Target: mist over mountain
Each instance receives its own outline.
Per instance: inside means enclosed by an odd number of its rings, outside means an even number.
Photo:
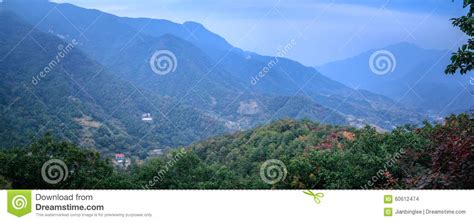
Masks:
[[[451,52],[449,51],[424,49],[408,43],[401,43],[383,48],[366,52],[355,57],[330,63],[316,68],[330,78],[350,86],[356,86],[386,96],[403,105],[413,107],[422,112],[428,113],[434,116],[441,117],[451,113],[465,112],[474,107],[474,86],[471,82],[469,76],[453,75],[444,75],[445,66],[450,62]],[[393,60],[389,62],[394,70],[382,75],[378,75],[371,70],[370,65],[370,60],[371,56],[383,50],[390,52],[393,56]]]
[[[315,68],[304,66],[295,61],[284,58],[285,54],[296,44],[296,40],[289,41],[276,56],[265,56],[233,47],[223,38],[195,22],[180,24],[165,20],[156,19],[120,17],[92,9],[85,9],[69,4],[60,4],[43,1],[24,0],[3,2],[3,8],[10,17],[19,16],[36,33],[65,42],[77,42],[76,51],[82,55],[78,62],[85,60],[97,65],[87,65],[87,70],[83,72],[78,68],[72,68],[67,72],[83,76],[84,72],[97,73],[87,81],[55,80],[76,86],[86,96],[79,99],[80,107],[89,107],[83,116],[76,114],[63,118],[77,127],[72,129],[69,135],[62,135],[71,140],[79,132],[90,138],[89,143],[84,145],[97,146],[98,138],[104,137],[102,127],[89,127],[81,132],[81,125],[107,126],[106,117],[98,117],[107,114],[120,120],[113,126],[122,129],[121,140],[126,142],[111,146],[137,148],[131,143],[138,142],[142,153],[152,149],[185,145],[203,138],[228,132],[247,129],[282,118],[309,119],[324,123],[360,127],[371,125],[382,130],[390,130],[397,126],[410,123],[415,124],[430,118],[422,109],[416,111],[398,103],[388,95],[369,90],[334,81],[318,72]],[[5,45],[1,55],[5,58],[5,66],[24,62],[15,53],[25,53],[24,57],[38,57],[22,45],[42,43],[31,39],[28,32],[24,32],[25,40],[19,34],[11,44]],[[169,65],[170,71],[164,75],[157,73],[150,61],[160,51],[173,54],[165,63],[153,64],[159,67]],[[66,87],[44,92],[49,95],[62,97],[72,90]],[[141,121],[140,116],[145,113],[152,113],[154,117],[163,119],[152,120],[154,125]],[[33,67],[43,67],[49,63],[45,61],[32,60]],[[131,106],[118,117],[115,109],[121,110],[123,105],[119,101]],[[21,73],[26,82],[35,72]],[[58,104],[67,103],[67,99],[62,98],[53,102]],[[161,135],[173,130],[181,135]],[[105,87],[105,79],[115,80],[106,84],[118,84]],[[16,98],[16,92],[9,92],[11,98]],[[171,127],[175,129],[159,129],[159,127]],[[87,98],[95,102],[90,105]],[[109,146],[105,141],[101,147]],[[79,136],[76,141],[84,141]],[[109,101],[118,101],[114,105]],[[39,120],[38,125],[45,123]],[[96,101],[103,100],[103,104]]]
[[[95,10],[84,9],[68,4],[41,3],[33,9],[26,4],[6,1],[6,7],[33,23],[37,23],[40,30],[53,32],[66,38],[84,38],[81,48],[93,58],[110,68],[116,70],[118,75],[158,93],[171,96],[192,103],[204,99],[202,107],[215,102],[222,107],[228,107],[232,104],[243,102],[255,102],[263,108],[264,104],[258,96],[284,96],[288,97],[301,96],[306,97],[327,108],[350,119],[359,119],[361,123],[374,124],[384,128],[390,128],[395,125],[422,119],[420,115],[407,115],[397,109],[384,110],[394,104],[390,99],[386,99],[379,105],[380,100],[375,103],[370,96],[361,96],[360,92],[325,77],[312,68],[281,57],[271,68],[267,67],[276,57],[262,56],[234,48],[218,35],[211,33],[201,25],[189,22],[182,25],[163,20],[122,18]],[[160,49],[166,49],[176,53],[179,64],[175,73],[157,78],[151,71],[147,62],[154,51]],[[263,79],[256,84],[252,84],[252,79],[263,71],[268,69]],[[241,94],[251,99],[234,99]],[[223,112],[217,108],[212,111],[219,115]],[[248,120],[252,122],[262,122],[262,120]],[[270,111],[271,117],[277,110]],[[240,118],[230,118],[234,122]],[[205,92],[215,98],[202,94]],[[385,120],[393,123],[386,125]],[[231,93],[232,88],[236,93]]]

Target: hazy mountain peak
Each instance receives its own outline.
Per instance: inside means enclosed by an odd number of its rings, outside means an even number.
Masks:
[[[28,4],[12,4],[10,8],[20,15],[31,24],[39,24],[38,28],[46,32],[53,31],[67,39],[76,38],[83,43],[80,47],[89,56],[114,71],[116,75],[158,94],[173,97],[199,108],[207,111],[209,115],[224,121],[231,121],[233,125],[249,127],[271,116],[300,117],[311,117],[321,121],[340,122],[340,118],[322,118],[318,107],[322,106],[326,110],[335,108],[335,114],[342,116],[357,116],[357,126],[366,123],[380,124],[386,129],[412,119],[417,119],[417,113],[400,112],[387,109],[393,101],[381,99],[374,102],[375,96],[362,96],[353,89],[320,74],[312,68],[306,67],[295,61],[279,57],[263,56],[253,53],[246,53],[242,50],[231,45],[222,37],[206,29],[203,25],[193,22],[178,24],[165,20],[146,18],[128,18],[70,5],[50,3],[47,7],[32,7]],[[172,67],[175,72],[161,76],[154,74],[150,65],[150,57],[161,50],[171,51],[176,57]],[[253,116],[242,116],[237,113],[240,102],[252,101],[256,99],[263,101],[252,105],[269,107],[266,113],[258,113]],[[307,100],[295,99],[295,94],[309,98]],[[279,110],[287,103],[293,105],[275,113],[271,112]],[[296,107],[305,107],[305,111],[299,113]],[[393,120],[386,123],[379,121],[381,118]],[[251,91],[250,95],[240,96],[239,92],[245,93]],[[387,110],[385,115],[380,115],[380,110]],[[58,10],[51,10],[55,5]],[[70,19],[65,21],[64,16]]]
[[[329,63],[316,68],[328,77],[335,80],[351,86],[358,86],[362,89],[364,89],[387,96],[400,103],[406,105],[419,108],[423,112],[432,112],[436,115],[442,115],[461,110],[466,110],[474,105],[471,95],[465,89],[468,85],[469,81],[467,76],[449,76],[445,75],[444,71],[449,61],[451,54],[446,50],[425,49],[415,44],[406,42],[403,42],[370,50],[350,58]],[[380,73],[372,69],[377,66],[381,68],[387,68],[386,72]]]
[[[182,24],[185,26],[186,26],[194,28],[203,28],[205,27],[201,24],[193,21],[187,21]]]

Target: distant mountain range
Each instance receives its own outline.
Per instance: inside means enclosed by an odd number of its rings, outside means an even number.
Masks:
[[[126,150],[131,153],[145,155],[150,149],[169,148],[184,145],[215,135],[253,127],[281,118],[308,119],[325,123],[361,127],[367,124],[387,130],[399,125],[410,123],[418,123],[429,117],[422,107],[407,108],[411,103],[399,104],[391,94],[364,87],[350,87],[351,83],[337,78],[330,65],[318,68],[332,78],[326,77],[313,68],[285,58],[260,55],[233,47],[226,40],[197,23],[191,22],[180,24],[158,19],[120,17],[95,10],[82,8],[69,4],[57,4],[42,0],[5,0],[2,5],[0,33],[2,40],[0,58],[2,93],[0,105],[7,115],[2,115],[2,138],[13,137],[12,141],[1,145],[12,145],[29,142],[30,137],[48,130],[86,146],[92,146],[107,152]],[[59,45],[65,46],[73,42],[77,43],[61,63],[33,86],[31,81],[57,54]],[[150,66],[150,59],[159,51],[172,53],[171,62],[175,69],[164,75],[159,75]],[[151,123],[142,121],[139,117],[145,113],[151,113],[154,119]],[[423,69],[418,64],[413,67]]]
[[[465,112],[474,107],[474,84],[472,84],[469,75],[464,76],[458,75],[444,75],[445,66],[450,63],[451,51],[435,50],[424,49],[408,43],[401,43],[380,49],[368,51],[352,58],[334,62],[316,68],[330,78],[350,86],[359,87],[363,89],[389,97],[403,105],[415,108],[420,112],[428,113],[434,116],[441,117],[453,113]],[[393,70],[389,70],[386,74],[378,75],[371,70],[370,66],[371,56],[379,53],[384,54],[384,52],[390,52],[394,60],[388,64]],[[384,65],[382,60],[380,60],[380,69]],[[391,55],[385,55],[386,59]],[[372,68],[376,68],[375,63]]]

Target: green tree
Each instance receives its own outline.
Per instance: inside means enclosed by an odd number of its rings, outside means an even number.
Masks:
[[[469,37],[468,42],[459,48],[457,52],[452,54],[451,60],[452,64],[448,65],[445,71],[446,74],[454,74],[459,70],[462,75],[467,73],[473,69],[473,65],[474,61],[473,57],[474,49],[474,41],[473,37],[474,33],[474,18],[472,17],[474,10],[473,0],[464,0],[463,8],[469,8],[467,15],[452,19],[452,24],[458,27]]]
[[[27,147],[4,150],[0,151],[0,161],[2,164],[0,167],[0,183],[2,187],[12,187],[16,189],[83,189],[118,188],[125,183],[114,171],[113,167],[107,161],[100,158],[99,153],[92,150],[88,150],[82,149],[71,143],[60,141],[48,134],[40,140]],[[47,171],[43,172],[42,169],[51,160],[59,160],[63,162],[65,167],[57,168],[49,168],[53,171]],[[45,178],[53,179],[48,177],[60,178],[65,179],[57,183],[48,183]],[[4,183],[1,178],[4,178]],[[61,172],[62,176],[59,176]]]

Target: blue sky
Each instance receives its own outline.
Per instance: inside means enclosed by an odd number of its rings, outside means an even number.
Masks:
[[[138,17],[146,17],[166,19],[176,22],[195,21],[203,24],[210,30],[224,37],[232,44],[243,49],[266,55],[275,55],[277,50],[295,39],[296,45],[286,56],[301,62],[306,65],[317,65],[336,60],[351,57],[369,49],[375,49],[400,42],[411,42],[425,48],[450,49],[461,44],[464,39],[462,34],[453,27],[448,19],[461,15],[464,11],[462,7],[462,0],[407,0],[260,0],[241,0],[237,1],[225,0],[113,0],[52,0],[56,2],[65,2],[88,8],[94,8],[121,16]]]

